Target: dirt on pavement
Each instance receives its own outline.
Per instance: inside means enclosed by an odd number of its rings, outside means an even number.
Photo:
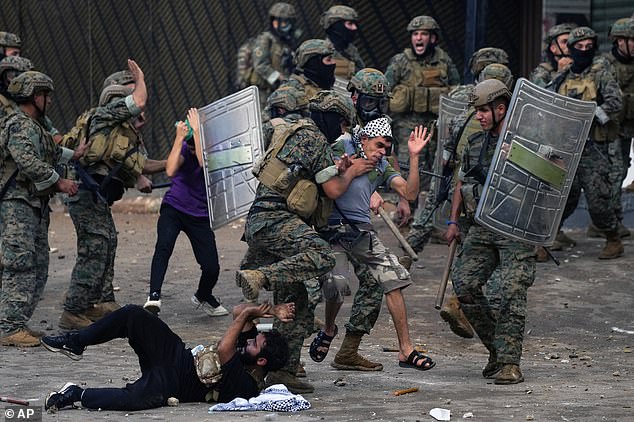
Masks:
[[[431,243],[411,269],[414,283],[405,290],[411,337],[415,344],[426,350],[438,364],[430,372],[398,367],[397,353],[391,351],[397,344],[393,325],[385,305],[373,332],[362,340],[361,353],[384,364],[383,372],[339,371],[329,367],[346,331],[341,329],[324,363],[315,363],[308,356],[308,338],[302,353],[309,381],[315,385],[315,393],[305,395],[313,408],[296,413],[239,412],[207,414],[208,404],[198,403],[135,412],[68,410],[42,416],[44,420],[59,421],[113,420],[224,421],[231,420],[432,421],[429,411],[433,408],[450,409],[452,420],[509,421],[634,421],[634,326],[632,276],[634,249],[631,240],[625,240],[625,257],[601,262],[596,258],[604,240],[587,238],[580,229],[568,233],[579,242],[575,248],[557,253],[562,265],[539,264],[535,285],[529,290],[528,311],[522,368],[526,381],[518,385],[498,386],[483,378],[480,371],[487,361],[487,352],[477,339],[466,340],[452,334],[433,306],[448,247]],[[28,349],[0,347],[0,395],[33,400],[33,405],[42,406],[46,394],[70,381],[89,387],[120,387],[140,376],[136,355],[123,339],[106,344],[87,348],[82,361],[74,361],[40,347]],[[198,282],[199,270],[185,235],[180,236],[163,286],[161,318],[189,345],[209,342],[221,335],[230,323],[230,316],[213,318],[192,307],[190,300]],[[156,209],[157,202],[145,198],[115,214],[119,237],[115,274],[117,302],[143,304],[147,296],[150,268],[156,233],[157,213],[131,214],[123,211]],[[51,258],[48,285],[29,325],[33,328],[55,335],[62,301],[76,257],[75,236],[72,221],[59,206],[52,215],[50,233]],[[233,279],[246,245],[239,240],[243,230],[242,220],[216,230],[222,272],[215,293],[228,308],[239,303],[242,296]],[[384,243],[400,253],[395,239],[378,217],[375,222]],[[350,310],[351,297],[347,298],[337,320],[342,329]],[[395,390],[417,387],[417,392],[395,396]],[[323,317],[323,304],[318,305],[317,314]]]

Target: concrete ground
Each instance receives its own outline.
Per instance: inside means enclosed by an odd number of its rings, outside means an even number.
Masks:
[[[344,329],[334,341],[329,355],[323,363],[315,363],[304,353],[308,380],[315,385],[315,393],[304,396],[312,403],[312,409],[292,414],[257,412],[207,414],[207,404],[191,404],[134,412],[67,410],[44,415],[43,420],[60,421],[114,420],[222,421],[237,420],[432,421],[429,411],[433,408],[449,409],[452,420],[507,421],[634,421],[634,335],[633,294],[631,270],[634,265],[634,246],[632,240],[625,240],[625,257],[609,261],[600,261],[596,258],[604,241],[600,239],[587,239],[582,229],[567,232],[579,242],[576,247],[556,254],[561,260],[561,267],[551,263],[539,264],[537,278],[529,293],[529,308],[522,365],[526,382],[516,385],[499,387],[480,375],[487,358],[486,350],[477,339],[466,340],[455,336],[440,318],[433,305],[447,252],[446,245],[430,244],[412,270],[414,284],[405,291],[412,340],[437,361],[436,367],[426,372],[398,367],[397,353],[389,351],[396,346],[395,332],[385,305],[374,330],[361,344],[361,353],[384,364],[383,372],[364,373],[334,370],[329,364],[341,343]],[[118,340],[87,349],[82,360],[77,362],[39,347],[30,349],[0,347],[0,395],[32,400],[33,405],[41,406],[47,393],[71,381],[87,386],[121,386],[139,377],[138,361],[126,341]],[[199,274],[186,237],[179,238],[164,285],[162,318],[190,345],[216,340],[229,324],[230,317],[212,318],[190,306],[190,296],[194,293]],[[147,295],[150,265],[155,239],[156,214],[135,214],[117,213],[115,217],[119,233],[115,283],[118,302],[143,304]],[[57,321],[61,312],[61,303],[75,259],[75,235],[69,216],[59,209],[53,215],[50,229],[51,259],[48,285],[31,321],[31,327],[53,334],[58,332]],[[241,293],[235,286],[234,275],[246,246],[240,239],[244,223],[236,222],[216,231],[222,270],[216,293],[227,308],[240,303]],[[381,220],[376,225],[384,242],[394,249],[397,243]],[[350,308],[349,297],[337,320],[342,329]],[[417,387],[417,392],[395,397],[394,390]],[[323,305],[319,305],[317,313],[323,316]],[[137,208],[153,208],[140,204]]]

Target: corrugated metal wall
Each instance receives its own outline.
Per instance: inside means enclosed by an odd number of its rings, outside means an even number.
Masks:
[[[235,64],[235,51],[250,36],[254,36],[268,26],[268,10],[273,0],[0,0],[0,29],[18,33],[24,41],[23,55],[33,60],[37,68],[52,76],[57,87],[50,116],[61,131],[69,130],[77,115],[97,102],[103,78],[114,71],[124,68],[128,57],[136,59],[145,72],[150,92],[148,111],[149,121],[144,131],[151,156],[165,157],[172,142],[174,121],[184,117],[187,106],[202,106],[231,92],[231,78]],[[299,14],[298,23],[304,30],[304,39],[325,36],[319,24],[319,15],[333,4],[340,3],[352,5],[361,15],[360,35],[356,43],[368,65],[384,70],[390,58],[409,44],[409,36],[405,29],[410,19],[421,14],[433,15],[442,27],[441,46],[449,52],[461,72],[464,66],[465,0],[432,1],[428,0],[359,0],[355,1],[307,0],[298,1],[288,0],[296,5]],[[507,50],[511,58],[511,69],[518,75],[523,50],[520,33],[522,25],[518,2],[488,0],[486,43]],[[528,5],[539,3],[526,0],[521,4]]]

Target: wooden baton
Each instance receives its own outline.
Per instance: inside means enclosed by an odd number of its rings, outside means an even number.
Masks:
[[[449,252],[444,270],[437,294],[435,302],[435,309],[440,310],[443,302],[446,288],[451,270],[452,265],[458,242],[454,237],[449,247]]]
[[[379,207],[378,209],[381,217],[390,229],[401,245],[407,254],[411,257],[413,261],[418,261],[418,256],[400,232],[398,228],[391,219],[383,207]]]
[[[25,406],[29,406],[29,401],[20,400],[18,399],[4,396],[0,396],[0,401],[2,402],[6,402],[8,403],[21,405]]]

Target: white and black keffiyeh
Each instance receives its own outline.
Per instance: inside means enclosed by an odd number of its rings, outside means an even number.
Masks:
[[[260,395],[247,400],[241,398],[237,398],[228,403],[219,403],[209,408],[209,413],[221,411],[265,411],[288,412],[294,412],[309,409],[312,405],[300,395],[294,395],[282,384],[277,384],[269,387],[262,391]]]
[[[361,144],[361,136],[366,136],[372,138],[381,136],[392,139],[391,120],[387,117],[382,117],[368,122],[364,127],[356,126],[353,130],[353,140],[361,158],[367,159],[367,158]]]

